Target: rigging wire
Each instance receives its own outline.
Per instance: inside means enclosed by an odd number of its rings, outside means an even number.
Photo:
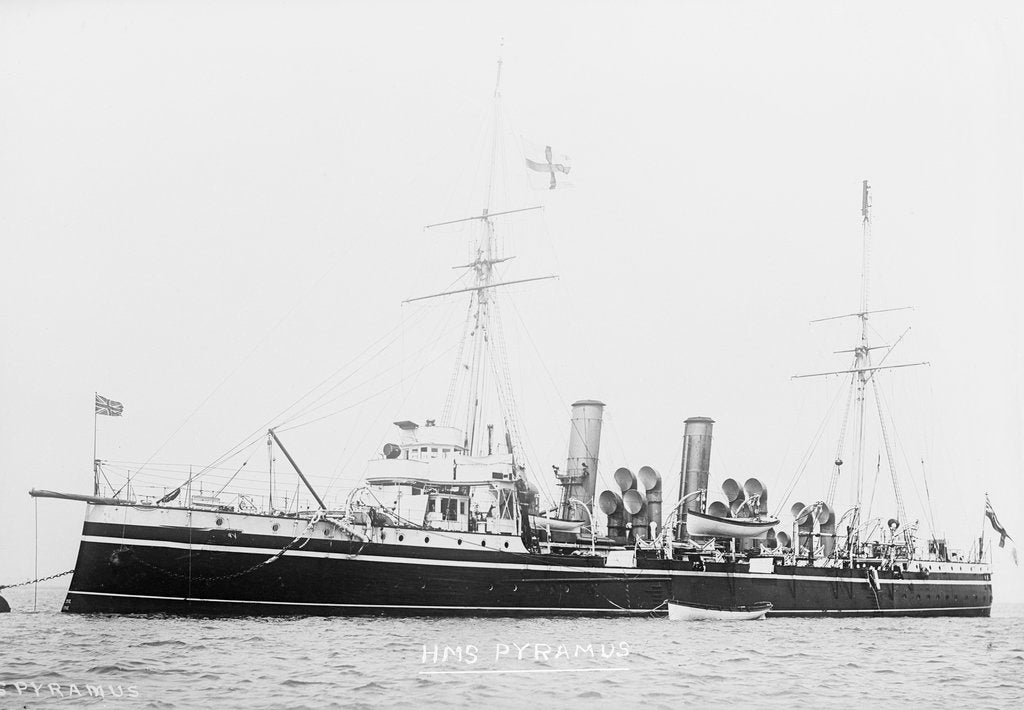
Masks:
[[[376,361],[378,357],[391,348],[397,342],[405,336],[405,325],[411,319],[402,319],[389,333],[394,333],[395,330],[402,329],[399,333],[370,357],[368,361],[358,368],[327,389],[312,401],[305,405],[304,409],[300,410],[291,416],[288,420],[279,422],[279,424],[285,424],[291,421],[319,408],[324,405],[314,406],[331,392],[336,389],[353,376],[372,361]],[[379,372],[375,376],[346,392],[349,392],[378,377],[384,373],[393,369],[406,361],[407,357],[412,357],[412,355],[406,356],[403,350],[402,358],[399,363],[386,370]],[[341,368],[337,369],[304,396],[309,396],[317,388],[321,387],[332,378],[344,370],[347,365],[343,365]],[[446,287],[446,290],[457,283],[464,277],[461,276]],[[449,316],[439,330],[443,331],[450,319],[450,313]],[[360,357],[368,351],[369,347],[363,350],[358,357]],[[442,332],[438,339],[447,335],[447,332]],[[330,402],[336,401],[339,397],[334,397]],[[421,312],[415,315],[422,315],[422,310]],[[426,317],[422,318],[425,322]],[[344,396],[344,393],[338,396]]]
[[[339,477],[350,464],[355,455],[354,449],[346,460],[345,455],[351,440],[347,440],[344,448],[339,456],[335,471],[328,486],[328,491],[332,488]],[[415,372],[413,380],[406,389],[406,376],[403,368],[401,383],[402,398],[397,408],[402,410],[415,387],[421,374],[428,366],[424,366]],[[358,446],[360,447],[390,404],[393,399],[387,399],[376,417],[370,420],[371,424],[361,438]],[[448,311],[448,316],[440,328],[446,334],[451,331],[446,330],[448,325],[455,311]],[[381,448],[390,431],[389,428],[379,439],[377,449]],[[358,478],[359,483],[365,478],[365,467]],[[442,335],[433,342],[436,343],[443,339]],[[461,339],[457,345],[465,344]],[[433,362],[442,356],[438,356]]]
[[[310,294],[329,275],[341,264],[341,260],[335,260],[299,297],[284,315],[279,318],[236,365],[192,411],[152,454],[139,470],[144,469],[148,462],[157,456],[166,446],[188,423],[205,405],[269,339],[286,320],[290,318]]]
[[[898,518],[902,521],[906,520],[906,516],[904,504],[898,476],[893,458],[892,449],[890,441],[884,413],[882,407],[882,400],[876,378],[871,379],[881,430],[882,436],[897,506]]]
[[[304,399],[312,395],[319,388],[347,367],[357,362],[370,350],[400,329],[405,322],[401,322],[388,331],[362,350],[359,354],[337,369],[330,375],[305,393],[244,439],[212,462],[212,465],[217,465],[237,455],[254,443],[260,441],[267,427],[275,421],[294,408]],[[187,483],[203,475],[211,467],[208,465],[188,478]],[[372,357],[375,357],[385,350],[391,347],[398,340],[397,336],[392,339]],[[369,361],[357,366],[355,373],[368,365]],[[364,401],[380,394],[383,390],[351,406],[356,406]],[[303,426],[311,422],[290,427]],[[297,417],[292,417],[289,421],[293,421]]]
[[[473,320],[473,307],[474,301],[472,297],[468,303],[458,352],[454,361],[452,373],[450,377],[449,386],[442,412],[441,421],[444,426],[453,426],[455,420],[454,405],[463,369],[463,361],[466,342],[468,338]]]
[[[283,432],[295,427],[288,427],[295,421],[327,407],[348,395],[379,379],[387,373],[405,365],[408,361],[418,357],[420,352],[407,354],[398,362],[380,371],[358,384],[315,406],[312,403],[296,413],[286,420],[279,422],[276,428]],[[427,345],[434,345],[449,336],[451,330],[442,332]]]
[[[273,422],[281,417],[324,384],[347,367],[355,363],[367,352],[400,328],[402,324],[398,324],[377,339],[319,383],[311,388],[305,393],[248,435],[244,437],[241,441],[216,458],[196,473],[190,475],[182,485],[186,485],[203,475],[208,470],[215,467],[239,454],[254,443],[261,440],[265,431]]]
[[[285,419],[279,419],[279,425],[286,424],[318,408],[316,405],[325,397],[342,385],[363,368],[357,368],[323,391],[314,399]],[[399,333],[374,353],[371,358],[375,358],[389,349],[403,336]],[[342,393],[339,397],[344,395],[374,379],[382,373],[378,373],[369,379]],[[336,375],[340,373],[340,369],[334,372],[313,389],[319,388]],[[312,390],[302,397],[311,396]],[[297,402],[288,408],[296,407]],[[328,403],[335,401],[336,398],[328,401]]]
[[[604,418],[607,422],[607,427],[612,433],[618,446],[622,462],[628,462],[629,458],[622,440],[619,429],[617,425],[617,420],[613,415],[611,411],[605,411]],[[604,484],[613,490],[617,487],[613,481],[609,481],[606,475]],[[607,473],[607,467],[604,472]],[[600,460],[599,462],[599,470],[600,468]]]
[[[881,456],[879,451],[877,455],[876,471],[872,486],[871,494],[866,512],[866,517],[870,518],[873,506],[873,503],[877,489],[877,483],[880,472]]]
[[[532,347],[534,352],[555,392],[558,398],[559,409],[564,408],[566,400],[541,353],[533,336],[515,302],[510,300],[511,304],[521,326],[523,331]],[[598,458],[598,471],[595,475],[600,476],[601,465],[601,460]],[[563,439],[563,444],[567,448],[567,442]],[[585,437],[580,437],[585,442]],[[546,481],[546,477],[541,479]],[[554,502],[559,502],[553,498]],[[574,422],[573,426],[577,426]]]
[[[491,341],[492,355],[492,361],[495,365],[494,370],[495,379],[499,382],[499,398],[504,388],[504,407],[506,418],[506,430],[509,434],[513,449],[510,453],[514,455],[517,447],[525,460],[525,453],[522,449],[521,432],[519,422],[520,416],[511,375],[511,364],[502,319],[499,301],[496,297],[491,302],[495,316],[493,322],[495,326],[493,330],[495,338]]]
[[[215,497],[219,497],[222,492],[233,482],[238,474],[247,464],[253,453],[251,453],[245,460],[238,468],[235,472],[223,485],[220,489],[216,492]],[[255,444],[251,448],[251,449],[255,449]]]
[[[371,424],[364,433],[355,449],[350,453],[349,457],[345,459],[345,452],[348,448],[348,441],[340,456],[337,467],[327,487],[327,491],[331,490],[338,479],[351,463],[358,449],[362,447],[363,443],[390,404],[392,400],[388,398],[376,417],[370,420]],[[397,408],[402,409],[418,382],[421,374],[431,363],[414,372],[414,377],[407,390],[403,387],[403,397]],[[364,466],[357,481],[357,486],[365,479],[366,469]],[[388,435],[386,431],[378,442],[378,451]],[[443,326],[447,326],[453,314],[450,310],[448,317]],[[431,362],[438,360],[449,351],[445,351]],[[403,374],[402,382],[404,386],[405,378]]]
[[[856,373],[850,376],[850,382],[848,395],[836,450],[835,467],[830,479],[825,502],[831,508],[833,504],[841,471],[842,454],[845,448],[845,441],[854,393],[856,386]]]
[[[838,388],[834,397],[806,451],[798,464],[777,505],[774,516],[778,516],[804,473],[824,433],[826,427],[839,400],[844,388]]]
[[[335,484],[349,466],[358,451],[362,449],[364,443],[369,435],[379,424],[380,419],[393,401],[394,395],[385,401],[376,417],[370,419],[370,423],[359,440],[355,447],[350,447],[351,439],[347,441],[338,459],[334,474],[324,491],[325,496],[333,490]],[[354,486],[359,486],[365,477],[366,469],[364,466]],[[410,393],[406,392],[402,404]],[[382,442],[376,447],[379,452]],[[348,458],[344,457],[348,452]]]
[[[313,423],[318,422],[354,408],[362,404],[402,385],[402,381],[399,380],[352,404],[337,410],[304,422],[297,423],[290,426],[278,428],[277,431],[284,432],[307,426]],[[414,373],[418,374],[427,368],[449,352],[455,349],[456,345],[453,345],[446,349],[430,360]]]
[[[936,535],[936,526],[933,514],[931,508],[930,493],[928,493],[927,506],[921,497],[920,492],[913,477],[912,470],[906,450],[895,426],[895,421],[892,416],[891,409],[883,398],[886,410],[890,412],[889,420],[893,427],[894,437],[902,455],[908,472],[908,476],[918,504],[925,513],[927,522],[933,537]],[[927,492],[927,478],[925,478],[924,483]],[[882,396],[881,391],[878,396]]]

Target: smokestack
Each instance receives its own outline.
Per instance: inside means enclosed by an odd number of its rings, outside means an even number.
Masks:
[[[572,404],[572,412],[567,461],[564,477],[563,501],[572,498],[579,499],[591,512],[594,507],[597,480],[599,451],[604,403],[594,400],[581,400]],[[569,505],[563,507],[563,519],[585,520],[587,514]]]
[[[640,483],[644,487],[647,504],[648,523],[652,522],[656,524],[655,534],[661,531],[662,519],[662,479],[660,475],[653,467],[643,466],[639,470],[637,475]]]
[[[680,478],[680,497],[692,496],[682,504],[682,512],[691,510],[703,513],[706,502],[710,463],[713,420],[706,417],[693,417],[684,421],[684,437]],[[684,539],[688,537],[684,529],[683,516],[680,515],[676,534],[678,538]],[[690,495],[702,490],[704,495]]]

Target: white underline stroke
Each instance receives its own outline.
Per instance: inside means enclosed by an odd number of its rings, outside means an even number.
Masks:
[[[491,674],[514,673],[554,673],[577,672],[612,671],[625,671],[630,670],[626,667],[616,668],[605,668],[579,668],[557,669],[533,669],[483,670],[429,671],[420,671],[419,675],[443,675],[466,674]]]

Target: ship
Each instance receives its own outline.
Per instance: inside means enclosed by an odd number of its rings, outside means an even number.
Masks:
[[[935,536],[920,538],[904,507],[894,475],[895,506],[887,523],[868,516],[863,499],[866,462],[862,433],[879,376],[903,365],[873,362],[866,289],[857,312],[845,315],[861,325],[849,368],[824,374],[840,378],[849,385],[848,416],[858,434],[851,450],[855,499],[839,506],[836,491],[845,466],[839,455],[818,500],[768,507],[768,487],[758,479],[721,481],[721,495],[709,485],[714,419],[696,415],[682,422],[678,499],[666,501],[663,476],[654,466],[615,469],[610,487],[598,492],[605,404],[594,398],[571,403],[565,464],[543,472],[525,456],[497,305],[507,286],[553,278],[549,276],[510,279],[500,274],[507,257],[496,237],[506,216],[537,210],[537,206],[492,206],[490,185],[481,213],[432,225],[465,224],[476,230],[474,257],[463,268],[470,285],[410,299],[468,299],[466,324],[440,419],[394,421],[394,437],[366,465],[364,479],[338,504],[327,503],[272,426],[266,433],[267,450],[283,455],[303,489],[289,501],[261,505],[252,497],[204,490],[193,473],[164,496],[140,496],[139,487],[105,485],[104,462],[94,457],[92,496],[34,490],[31,495],[83,501],[85,516],[74,573],[61,611],[78,614],[564,616],[667,616],[670,599],[696,607],[736,609],[770,603],[768,617],[899,616],[989,616],[992,603],[991,569],[980,541],[969,553],[956,553]],[[547,147],[544,159],[527,165],[554,183],[567,172]],[[869,185],[863,182],[862,221],[865,255],[870,235]],[[537,484],[546,474],[559,493],[545,502]],[[481,403],[483,386],[491,387],[492,418]],[[497,114],[500,98],[501,60],[493,97]]]

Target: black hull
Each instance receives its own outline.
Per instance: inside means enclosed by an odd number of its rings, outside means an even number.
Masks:
[[[770,600],[775,607],[769,616],[989,616],[992,598],[988,573],[905,572],[899,578],[880,570],[876,590],[865,569],[775,566],[769,573],[754,574],[746,564],[708,564],[702,569],[684,561],[640,560],[637,567],[605,567],[601,558],[509,553],[476,549],[438,549],[343,540],[311,539],[268,562],[285,545],[280,538],[229,531],[87,523],[64,611],[74,613],[229,615],[367,615],[522,616],[628,616],[665,614],[668,598],[724,606],[742,606]]]

